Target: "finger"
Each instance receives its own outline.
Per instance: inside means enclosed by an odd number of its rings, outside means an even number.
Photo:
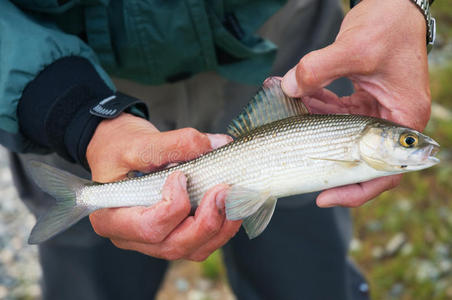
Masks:
[[[90,221],[96,233],[104,237],[134,241],[146,243],[158,243],[165,239],[168,234],[172,231],[189,215],[191,207],[188,194],[186,190],[186,178],[182,172],[175,172],[169,175],[162,190],[162,201],[150,207],[137,207],[106,209],[98,210],[90,215]]]
[[[293,68],[283,77],[282,88],[287,95],[294,97],[300,97],[304,95],[309,95],[319,89],[327,85],[337,78],[348,76],[354,74],[369,74],[376,70],[372,60],[367,57],[366,61],[365,55],[360,47],[353,47],[341,41],[336,42],[324,48],[309,53],[303,57],[297,65]]]
[[[242,220],[236,221],[232,221],[225,219],[222,227],[219,233],[209,240],[207,243],[196,250],[187,257],[189,260],[198,261],[203,261],[208,258],[209,255],[226,244],[239,230],[242,223]],[[221,205],[224,212],[224,197],[221,201]]]
[[[136,151],[125,152],[125,161],[130,169],[137,170],[145,172],[163,167],[171,163],[176,163],[191,160],[205,153],[230,142],[232,138],[226,135],[218,134],[208,134],[202,133],[193,128],[185,128],[181,129],[149,135],[149,139],[137,141],[138,144],[132,148]]]
[[[348,185],[330,189],[323,191],[317,198],[316,202],[319,207],[346,206],[344,207],[357,207],[374,198],[380,194],[397,186],[401,182],[402,175],[391,175],[393,176],[388,176],[361,183]]]
[[[189,217],[182,222],[165,240],[158,244],[149,244],[133,242],[122,240],[112,240],[113,243],[120,248],[134,250],[155,257],[171,260],[185,258],[206,243],[220,231],[225,219],[224,209],[217,207],[217,199],[225,196],[226,185],[219,185],[208,191],[202,200],[200,206],[196,211],[195,216]]]

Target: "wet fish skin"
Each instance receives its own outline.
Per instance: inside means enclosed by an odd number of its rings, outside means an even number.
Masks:
[[[264,92],[232,125],[232,131],[237,137],[233,142],[195,159],[171,168],[135,178],[107,184],[97,184],[80,179],[70,174],[36,162],[32,163],[32,175],[43,190],[53,195],[57,200],[57,206],[40,220],[33,230],[29,242],[34,243],[42,242],[75,223],[81,218],[100,208],[132,206],[150,206],[161,200],[161,190],[168,175],[174,171],[182,171],[188,178],[187,187],[192,207],[196,208],[205,192],[216,184],[225,183],[230,186],[226,200],[226,217],[231,220],[245,219],[243,225],[251,238],[260,234],[270,221],[278,197],[318,191],[333,187],[370,180],[374,178],[427,168],[439,162],[434,156],[440,145],[430,138],[412,129],[376,118],[354,115],[308,115],[304,107],[293,105],[293,99],[289,99],[282,94],[279,85],[275,85]],[[404,137],[415,139],[417,143],[406,146]],[[275,102],[285,104],[275,108]],[[286,118],[280,119],[283,114]]]

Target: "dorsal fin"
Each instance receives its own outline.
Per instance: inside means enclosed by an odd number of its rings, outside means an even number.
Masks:
[[[298,115],[307,114],[308,110],[304,105],[301,100],[288,97],[283,92],[281,88],[281,78],[273,77],[266,80],[263,87],[261,89],[242,111],[238,117],[231,121],[227,129],[229,134],[235,137],[241,136],[255,128],[271,122]]]

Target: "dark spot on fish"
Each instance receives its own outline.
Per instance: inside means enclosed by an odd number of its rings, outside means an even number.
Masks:
[[[406,168],[408,166],[406,165],[401,165],[401,168]]]

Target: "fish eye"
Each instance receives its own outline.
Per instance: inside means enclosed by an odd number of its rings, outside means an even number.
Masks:
[[[399,142],[403,147],[410,148],[415,147],[418,143],[419,138],[418,137],[416,134],[410,133],[404,133],[400,135]]]

